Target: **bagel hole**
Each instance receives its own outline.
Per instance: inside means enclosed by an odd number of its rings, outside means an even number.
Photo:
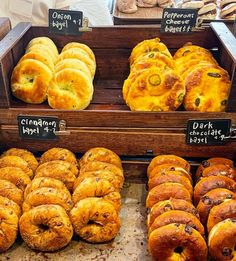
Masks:
[[[174,251],[176,253],[181,254],[183,252],[183,248],[180,246],[179,246],[175,248]]]
[[[44,231],[49,230],[49,226],[44,224],[40,224],[39,226],[40,230]]]

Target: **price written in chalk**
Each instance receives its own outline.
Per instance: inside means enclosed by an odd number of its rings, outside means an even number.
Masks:
[[[24,139],[43,139],[50,140],[57,139],[56,134],[55,136],[54,132],[59,130],[59,119],[56,117],[52,117],[48,116],[46,117],[35,116],[23,115],[19,115],[17,118],[18,122],[19,136]]]
[[[80,34],[79,29],[81,26],[82,28],[83,20],[83,13],[80,11],[59,10],[57,10],[59,9],[49,9],[49,32],[52,33],[62,34],[71,35],[76,35]]]
[[[229,136],[230,133],[231,121],[230,119],[210,119],[208,120],[189,120],[187,124],[186,143],[190,145],[218,145],[223,144],[227,141],[226,140],[225,138]]]
[[[189,9],[169,8],[164,8],[163,10],[161,26],[161,32],[164,33],[187,33],[191,32],[193,27],[195,27],[196,23],[197,15],[197,10],[195,9]]]

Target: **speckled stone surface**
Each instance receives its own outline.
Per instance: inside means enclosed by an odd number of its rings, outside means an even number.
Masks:
[[[122,191],[122,200],[123,202],[120,214],[122,225],[119,233],[113,241],[106,244],[89,244],[82,241],[75,237],[67,247],[55,253],[48,253],[36,252],[28,248],[24,242],[19,238],[15,244],[5,253],[0,255],[0,261],[10,260],[11,261],[42,261],[46,260],[59,261],[135,261],[152,261],[147,249],[147,241],[146,212],[145,204],[146,194],[145,186],[141,184],[126,183]]]

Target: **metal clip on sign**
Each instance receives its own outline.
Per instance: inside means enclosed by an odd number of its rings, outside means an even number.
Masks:
[[[54,131],[54,134],[57,136],[62,136],[69,135],[72,133],[68,130],[66,130],[66,121],[64,120],[60,120],[59,123],[59,131]]]
[[[199,17],[198,17],[196,21],[196,24],[195,27],[191,30],[196,32],[197,31],[202,31],[204,28],[203,23],[203,19]]]
[[[82,27],[79,28],[79,31],[82,32],[91,32],[92,30],[93,29],[88,27],[89,23],[89,21],[87,17],[85,17],[83,18]]]
[[[232,128],[234,127],[236,126],[234,126],[230,128],[230,132],[229,136],[224,137],[223,139],[227,141],[233,140],[231,141],[236,141],[236,128]]]

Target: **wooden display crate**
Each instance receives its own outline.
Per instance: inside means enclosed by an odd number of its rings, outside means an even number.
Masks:
[[[218,113],[203,113],[183,111],[169,112],[131,112],[122,98],[122,85],[129,73],[129,67],[128,58],[133,47],[142,40],[158,37],[164,42],[173,53],[187,42],[191,42],[204,47],[212,51],[222,67],[228,70],[229,74],[233,78],[236,61],[236,40],[223,23],[214,23],[200,31],[189,34],[161,34],[158,26],[123,27],[125,26],[93,28],[92,32],[87,32],[77,36],[54,35],[48,33],[48,28],[34,27],[27,23],[21,23],[10,32],[0,44],[0,107],[0,142],[6,148],[15,146],[19,144],[24,147],[34,151],[44,151],[53,146],[66,147],[76,152],[83,152],[94,146],[102,146],[112,149],[121,155],[150,155],[154,155],[162,153],[173,153],[187,157],[218,156],[222,155],[233,158],[235,154],[236,143],[230,142],[223,146],[204,146],[194,147],[185,144],[185,130],[188,119],[208,119],[216,118],[231,119],[234,124],[236,120],[236,105],[235,79],[232,79],[233,84],[226,112]],[[21,102],[12,96],[10,90],[10,77],[14,67],[24,52],[27,44],[31,39],[38,36],[48,36],[55,42],[59,50],[67,43],[73,41],[78,41],[86,44],[94,50],[97,62],[97,69],[94,81],[95,93],[91,104],[86,110],[78,111],[52,110],[47,103],[39,105],[32,105]],[[55,141],[21,140],[18,135],[17,118],[19,114],[27,115],[56,116],[61,120],[65,120],[70,135],[61,136]]]

